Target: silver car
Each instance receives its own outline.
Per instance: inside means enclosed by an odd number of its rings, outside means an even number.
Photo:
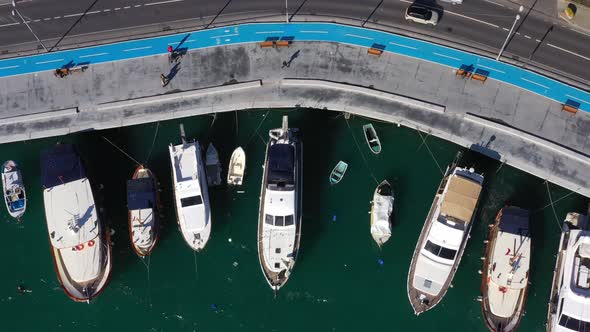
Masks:
[[[423,6],[412,4],[407,9],[405,13],[405,19],[408,21],[412,21],[418,23],[425,24],[429,24],[435,26],[438,22],[439,16],[437,12]]]

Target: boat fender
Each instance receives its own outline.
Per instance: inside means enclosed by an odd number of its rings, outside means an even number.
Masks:
[[[90,247],[94,246],[95,243],[94,240],[90,240],[88,243],[89,248]]]
[[[378,261],[379,265],[384,265],[384,263],[383,259],[379,258]]]
[[[75,250],[78,251],[82,250],[84,249],[84,245],[83,244],[79,244],[75,246]]]
[[[503,286],[500,286],[499,289],[500,292],[505,293],[507,292],[507,288]]]
[[[489,284],[491,280],[491,276],[488,276],[487,281],[488,285]]]

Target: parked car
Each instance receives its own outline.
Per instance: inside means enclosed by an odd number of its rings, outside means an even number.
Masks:
[[[437,12],[430,9],[426,7],[420,5],[412,4],[407,9],[405,13],[405,20],[423,24],[429,24],[435,26],[438,22],[439,16]]]

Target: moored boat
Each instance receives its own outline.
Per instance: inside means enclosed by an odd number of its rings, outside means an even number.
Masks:
[[[241,186],[243,181],[246,165],[246,155],[244,150],[240,146],[233,151],[231,156],[228,171],[227,183],[230,185],[234,185]]]
[[[483,267],[482,280],[482,305],[483,317],[488,328],[492,331],[504,332],[516,330],[524,311],[528,286],[531,251],[531,240],[529,232],[529,212],[517,207],[508,206],[503,208],[498,214],[489,235]]]
[[[380,140],[376,132],[376,131],[371,123],[370,123],[363,126],[363,130],[366,141],[372,153],[376,154],[380,153],[382,148]]]
[[[347,163],[343,161],[339,161],[332,171],[329,178],[330,184],[334,185],[340,182],[344,176],[346,172],[348,167]]]
[[[439,303],[446,293],[457,270],[467,242],[475,214],[484,179],[483,175],[477,173],[472,169],[452,166],[448,168],[438,189],[415,248],[408,275],[407,291],[410,302],[416,315],[431,309]]]
[[[159,219],[158,212],[159,206],[157,180],[151,170],[141,165],[136,168],[131,180],[127,180],[127,199],[129,232],[133,250],[138,256],[143,257],[150,254],[158,241],[159,231]]]
[[[173,189],[175,200],[175,208],[177,216],[177,221],[184,239],[193,250],[200,251],[204,248],[209,238],[211,230],[211,215],[207,183],[204,167],[202,159],[200,146],[198,142],[186,142],[183,128],[181,124],[181,132],[182,144],[174,146],[170,144],[169,151],[172,169]]]
[[[59,281],[66,293],[72,300],[80,302],[87,302],[99,295],[108,282],[111,270],[111,250],[109,229],[99,217],[90,182],[86,175],[80,159],[73,146],[66,144],[60,144],[43,152],[41,158],[42,177],[44,205],[49,237],[54,263]]]
[[[8,211],[11,217],[16,218],[18,221],[23,216],[26,210],[26,193],[20,169],[15,161],[10,160],[3,163],[2,174],[2,182],[4,194],[4,200]]]
[[[301,230],[302,202],[302,145],[296,134],[296,129],[288,128],[288,120],[284,115],[282,128],[268,131],[270,138],[267,146],[260,200],[260,205],[258,225],[258,255],[262,271],[268,284],[276,293],[288,280],[296,262],[299,250]]]
[[[590,234],[587,216],[576,213],[568,213],[562,228],[561,236],[553,278],[548,309],[547,326],[547,331],[551,332],[582,331],[590,331]]]
[[[377,187],[374,192],[373,198],[371,205],[370,231],[373,238],[380,248],[385,242],[387,242],[391,235],[391,215],[394,203],[393,191],[388,181],[384,180]]]
[[[217,186],[221,184],[221,164],[219,158],[218,152],[212,143],[209,143],[206,152],[205,163],[207,179],[208,186]]]

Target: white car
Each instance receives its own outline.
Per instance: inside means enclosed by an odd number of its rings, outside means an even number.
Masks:
[[[412,4],[407,9],[405,13],[405,20],[423,24],[429,24],[435,26],[438,22],[439,16],[437,12],[423,6]]]

